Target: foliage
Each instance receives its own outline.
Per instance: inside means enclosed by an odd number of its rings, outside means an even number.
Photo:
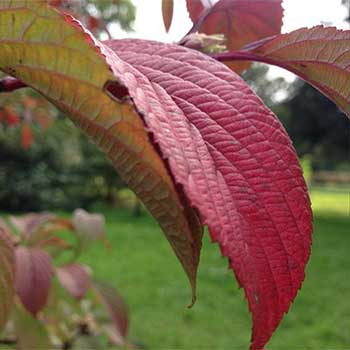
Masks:
[[[348,162],[349,137],[350,123],[349,119],[342,118],[340,110],[330,101],[309,85],[299,80],[293,84],[294,93],[282,104],[288,112],[284,114],[283,122],[289,134],[293,140],[299,156],[309,155],[311,158],[312,166],[315,170],[326,169],[336,169],[336,167]]]
[[[68,121],[60,118],[55,121],[54,125],[42,132],[41,126],[31,124],[31,128],[35,141],[25,153],[20,142],[21,134],[21,125],[14,126],[0,125],[0,156],[1,160],[0,175],[0,210],[16,212],[21,211],[33,211],[60,209],[71,210],[79,206],[89,208],[98,201],[108,203],[114,203],[116,196],[116,191],[124,186],[113,167],[97,149]]]
[[[194,302],[196,294],[196,278],[204,225],[208,226],[213,241],[218,242],[247,298],[253,321],[251,350],[262,350],[288,310],[303,282],[311,246],[312,218],[310,202],[296,153],[287,134],[275,116],[249,88],[241,78],[218,61],[225,62],[230,68],[241,70],[243,65],[236,66],[236,60],[255,60],[278,65],[300,75],[337,103],[345,113],[349,113],[348,32],[320,27],[279,35],[282,19],[281,0],[246,1],[240,0],[222,0],[213,5],[204,6],[189,34],[194,34],[198,30],[210,34],[220,32],[226,35],[227,48],[241,50],[207,55],[185,47],[186,40],[179,45],[136,40],[99,41],[71,16],[60,13],[42,1],[18,9],[14,3],[1,3],[0,20],[4,25],[0,31],[0,69],[39,91],[60,109],[104,151],[113,162],[121,177],[135,192],[159,223],[190,280]],[[253,43],[263,35],[273,36]]]
[[[2,309],[1,319],[10,317],[2,337],[6,340],[0,340],[0,344],[6,342],[20,348],[50,348],[54,346],[64,349],[71,348],[80,343],[82,338],[91,343],[96,337],[103,347],[109,344],[125,345],[128,328],[128,316],[126,306],[114,287],[98,281],[93,277],[91,267],[75,262],[82,251],[81,247],[88,248],[88,244],[98,240],[104,240],[104,218],[98,214],[90,214],[80,209],[74,212],[71,220],[56,216],[46,212],[21,216],[10,216],[8,222],[0,220],[1,243],[9,241],[2,238],[5,234],[10,238],[12,247],[6,249],[16,257],[3,265],[13,267],[15,278],[2,285],[4,294],[9,298],[14,287],[17,295],[6,303],[13,308]],[[101,305],[105,307],[105,311],[101,310]],[[2,254],[4,260],[8,255]]]

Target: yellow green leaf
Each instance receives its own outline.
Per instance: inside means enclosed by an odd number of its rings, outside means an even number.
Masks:
[[[140,115],[136,112],[127,90],[118,80],[115,74],[118,69],[111,70],[110,60],[119,60],[113,52],[109,58],[109,49],[98,42],[89,33],[84,30],[79,22],[68,15],[64,15],[47,5],[45,1],[2,1],[0,3],[0,69],[6,73],[17,78],[38,91],[68,115],[74,123],[90,137],[108,156],[123,179],[142,201],[159,223],[186,272],[191,282],[194,299],[195,291],[195,280],[201,244],[202,230],[199,220],[194,210],[189,207],[183,195],[180,195],[164,163],[151,141]]]

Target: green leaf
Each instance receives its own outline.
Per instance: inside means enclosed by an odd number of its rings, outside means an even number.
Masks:
[[[31,350],[35,349],[39,350],[44,349],[51,349],[52,347],[50,343],[47,331],[45,327],[41,321],[35,318],[19,305],[18,305],[15,310],[14,318],[15,330],[17,338],[17,349],[26,350]]]

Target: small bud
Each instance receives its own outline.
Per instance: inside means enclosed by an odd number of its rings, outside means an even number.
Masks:
[[[179,44],[188,48],[200,51],[204,53],[217,53],[222,52],[227,50],[226,45],[226,40],[224,35],[220,34],[212,35],[208,35],[201,33],[193,33],[195,34],[190,34],[185,37],[181,40]]]

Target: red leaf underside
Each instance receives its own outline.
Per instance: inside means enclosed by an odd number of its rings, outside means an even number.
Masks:
[[[176,46],[136,40],[105,42],[125,61],[132,65],[121,75],[121,79],[128,88],[131,96],[169,164],[176,181],[184,186],[185,192],[191,202],[200,212],[203,222],[208,224],[213,240],[219,242],[223,255],[229,258],[240,285],[244,288],[253,317],[252,349],[261,349],[268,340],[295,297],[304,279],[304,269],[309,257],[312,231],[310,203],[298,161],[290,140],[277,118],[270,112],[238,76],[220,64],[198,53]]]
[[[275,36],[247,46],[240,51],[218,55],[218,59],[230,63],[234,59],[253,60],[275,65],[286,69],[292,72],[311,84],[334,102],[350,117],[350,48],[350,31],[345,31],[330,27],[317,26],[310,29],[304,28],[285,34]]]

